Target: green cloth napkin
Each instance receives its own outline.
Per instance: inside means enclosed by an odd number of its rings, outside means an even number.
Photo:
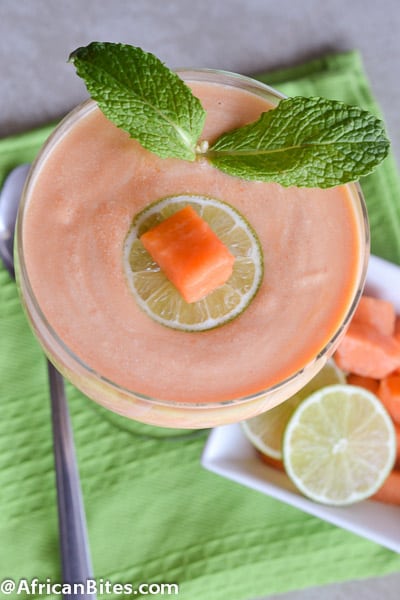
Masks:
[[[177,582],[182,600],[238,600],[333,582],[386,574],[400,570],[400,557],[391,551],[261,494],[206,471],[199,464],[207,432],[200,432],[190,440],[154,439],[142,433],[161,435],[160,430],[134,424],[101,408],[69,385],[67,391],[73,424],[89,530],[95,576],[121,583]],[[0,580],[6,577],[60,581],[56,508],[48,391],[44,357],[22,313],[15,286],[4,269],[0,271],[0,541]],[[371,95],[358,52],[352,52],[328,57],[282,72],[259,77],[287,94],[322,95],[361,105],[378,112]],[[391,156],[375,173],[362,181],[371,219],[373,252],[400,263],[400,183]],[[21,162],[32,160],[52,126],[0,141],[0,182],[12,167]],[[108,595],[99,598],[123,597]]]

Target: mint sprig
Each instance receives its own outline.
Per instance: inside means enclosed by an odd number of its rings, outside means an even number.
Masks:
[[[385,135],[383,123],[370,113],[355,106],[349,106],[341,102],[315,97],[310,98],[294,97],[281,101],[276,108],[265,113],[255,122],[222,135],[209,150],[207,154],[209,159],[214,165],[228,174],[250,180],[273,181],[285,186],[330,187],[357,179],[369,173],[386,157],[390,145]]]
[[[326,99],[297,97],[282,100],[276,108],[263,113],[257,121],[222,135],[207,149],[207,142],[199,143],[205,120],[206,113],[188,86],[156,57],[136,47],[122,44],[93,42],[86,47],[79,48],[71,54],[69,59],[85,82],[89,92],[107,118],[126,131],[144,147],[162,158],[176,158],[192,161],[199,155],[209,160],[214,166],[230,175],[249,180],[270,181],[289,186],[326,188],[356,180],[372,171],[388,154],[390,144],[385,135],[383,123],[370,113],[357,107]]]
[[[106,42],[93,42],[86,47],[79,48],[70,54],[69,61],[73,63],[79,76],[83,78],[91,97],[95,100],[106,117],[119,127],[125,130],[144,147],[163,158],[172,157],[192,161],[196,158],[196,145],[204,126],[205,112],[200,102],[178,76],[167,68],[157,57],[136,47]]]

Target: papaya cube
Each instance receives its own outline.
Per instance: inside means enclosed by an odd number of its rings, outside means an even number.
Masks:
[[[370,325],[363,323],[352,321],[335,354],[335,360],[337,364],[342,370],[366,377],[377,379],[383,378],[400,367],[400,343],[392,336],[386,336]]]
[[[143,234],[140,238],[143,245],[168,278],[180,293],[186,302],[191,303],[198,301],[223,284],[228,280],[232,273],[235,258],[210,227],[206,221],[202,219],[192,207],[188,205]]]
[[[348,384],[351,385],[362,387],[367,390],[375,394],[377,394],[379,387],[379,380],[369,377],[358,375],[353,373],[349,373],[346,379]]]
[[[365,323],[370,325],[385,335],[394,335],[396,315],[393,304],[385,300],[364,295],[361,298],[353,318],[355,322]]]
[[[378,391],[378,395],[381,400],[394,421],[400,426],[400,375],[394,374],[390,374],[381,380]]]
[[[394,336],[400,343],[400,316],[397,316],[395,321],[395,325]]]

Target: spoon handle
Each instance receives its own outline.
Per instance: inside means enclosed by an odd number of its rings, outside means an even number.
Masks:
[[[70,419],[65,393],[63,378],[50,361],[47,361],[52,413],[53,437],[58,507],[59,531],[63,583],[86,583],[87,579],[93,579],[92,568],[87,533],[85,516]],[[81,593],[63,596],[72,600],[96,600],[96,594]]]

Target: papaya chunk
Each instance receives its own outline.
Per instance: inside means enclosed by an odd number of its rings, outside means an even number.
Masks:
[[[396,460],[395,467],[398,469],[400,469],[400,425],[398,425],[395,423],[394,422],[396,435],[397,447]]]
[[[400,505],[400,470],[393,470],[389,475],[382,486],[372,497],[372,499],[391,504]]]
[[[394,307],[391,302],[381,299],[368,296],[362,296],[353,317],[353,321],[370,325],[385,335],[389,335],[390,336],[394,334],[396,317]]]
[[[167,277],[178,290],[186,302],[191,303],[198,301],[225,283],[231,275],[235,258],[203,218],[202,219],[192,207],[188,205],[143,234],[140,238],[143,245]]]
[[[400,316],[397,316],[395,321],[394,336],[400,343]]]
[[[276,459],[264,454],[261,452],[257,450],[257,454],[261,460],[263,462],[267,465],[284,472],[285,468],[282,460]]]
[[[400,375],[396,374],[391,374],[381,380],[379,385],[378,396],[386,408],[395,423],[400,424]]]
[[[349,373],[346,379],[348,384],[358,386],[368,390],[376,395],[378,391],[379,387],[379,380],[369,377],[353,374],[355,373]]]
[[[376,379],[380,379],[385,377],[400,367],[400,343],[392,336],[388,336],[383,334],[370,325],[352,321],[335,354],[335,360],[337,364],[342,370],[359,375]]]

